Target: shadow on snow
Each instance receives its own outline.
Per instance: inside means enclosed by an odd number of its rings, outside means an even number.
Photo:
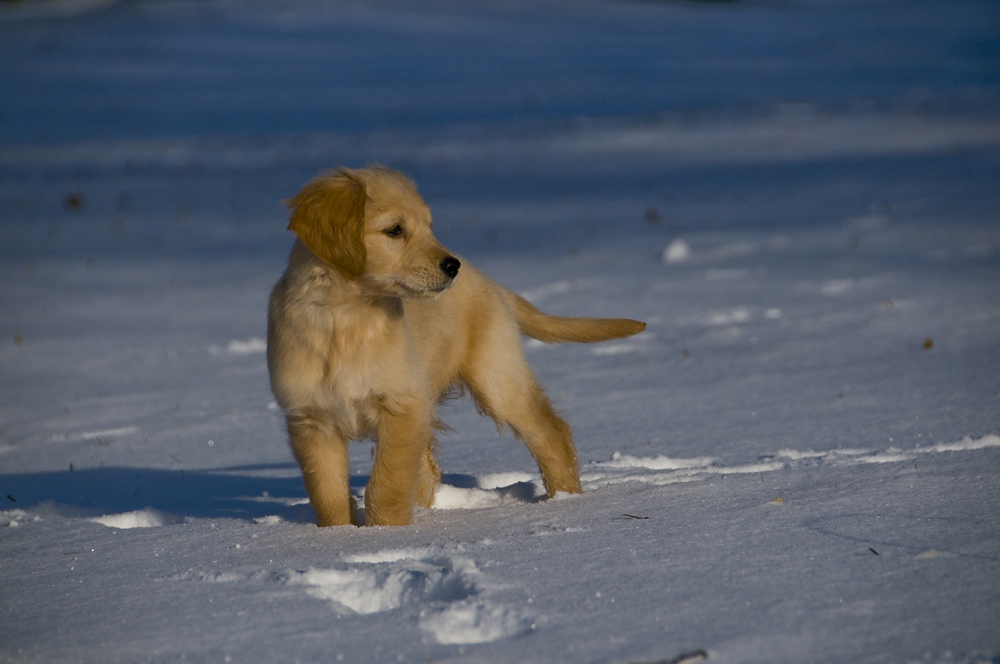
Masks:
[[[0,499],[4,509],[22,509],[34,514],[53,514],[70,517],[90,517],[123,513],[152,508],[176,518],[227,518],[248,520],[275,515],[289,522],[315,523],[315,516],[309,504],[298,468],[293,464],[268,464],[203,470],[171,470],[113,467],[67,471],[0,475]],[[531,483],[520,483],[500,490],[501,494],[523,502],[534,502]],[[448,474],[442,477],[443,484],[461,488],[478,488],[478,479],[472,475]],[[355,492],[365,487],[369,478],[366,474],[351,477],[351,485]]]

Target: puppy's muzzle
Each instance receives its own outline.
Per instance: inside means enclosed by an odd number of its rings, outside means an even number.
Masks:
[[[461,264],[459,260],[451,256],[448,256],[441,261],[439,265],[440,269],[451,279],[454,279],[458,273]]]

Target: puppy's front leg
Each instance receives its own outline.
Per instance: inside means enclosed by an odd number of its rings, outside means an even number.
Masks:
[[[300,466],[309,499],[317,518],[317,525],[321,527],[356,523],[353,517],[349,485],[350,472],[347,442],[327,423],[320,418],[308,415],[288,415],[286,418],[290,441],[295,457]]]
[[[434,502],[436,489],[440,483],[441,473],[434,454],[434,442],[432,441],[425,450],[418,478],[415,499],[416,504],[421,507],[428,508],[432,506]]]
[[[381,414],[376,444],[377,450],[370,479],[365,495],[365,525],[406,525],[411,522],[413,506],[417,499],[418,485],[432,440],[431,422],[427,405],[415,403],[398,408],[386,409]],[[420,498],[430,503],[432,495]]]

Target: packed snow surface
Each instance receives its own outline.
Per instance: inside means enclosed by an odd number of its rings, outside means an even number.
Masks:
[[[0,4],[0,501],[0,662],[544,662],[632,664],[659,662],[911,662],[945,664],[1000,662],[1000,14],[991,2],[521,2],[242,0],[24,0]],[[403,528],[317,528],[266,375],[265,311],[292,242],[283,202],[321,169],[374,162],[403,170],[419,184],[444,245],[543,309],[556,314],[637,318],[649,327],[636,337],[595,345],[523,344],[527,359],[575,434],[584,493],[547,499],[534,462],[522,445],[481,418],[466,399],[443,405],[439,459],[444,475],[433,505]],[[371,467],[371,442],[352,444],[352,490],[360,502]]]

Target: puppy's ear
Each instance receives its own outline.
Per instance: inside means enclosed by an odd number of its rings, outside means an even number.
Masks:
[[[365,204],[367,196],[364,185],[355,174],[345,168],[321,176],[311,181],[293,198],[287,201],[292,213],[288,228],[321,260],[339,269],[352,279],[364,273],[366,254],[363,235],[364,231]]]

